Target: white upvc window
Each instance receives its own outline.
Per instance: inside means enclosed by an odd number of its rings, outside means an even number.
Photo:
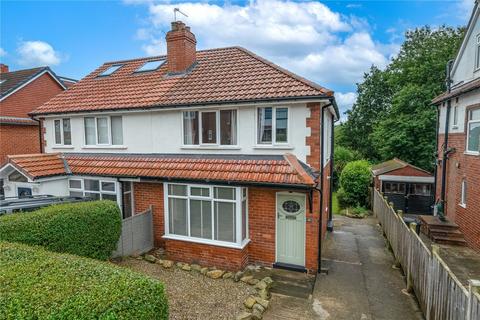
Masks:
[[[461,191],[460,206],[464,207],[464,208],[466,207],[467,197],[467,183],[465,178],[463,178],[461,184]]]
[[[110,145],[119,146],[123,145],[123,121],[122,116],[93,116],[91,117],[84,117],[84,131],[85,145],[89,146],[92,145],[103,145],[107,146]]]
[[[123,218],[125,219],[130,217],[135,214],[134,213],[135,209],[134,208],[134,201],[133,182],[129,181],[123,181],[121,182],[122,194],[122,208]]]
[[[455,105],[453,108],[452,117],[452,129],[457,129],[458,127],[458,110],[459,112],[458,101],[459,101],[458,98],[456,98]]]
[[[233,146],[237,145],[237,109],[223,109],[221,110],[189,111],[183,111],[183,143],[185,146],[194,145],[224,145]]]
[[[69,181],[69,188],[70,196],[77,197],[88,197],[94,200],[108,200],[117,201],[117,185],[116,181],[99,179],[89,178],[70,178]]]
[[[54,139],[55,145],[70,145],[72,144],[71,137],[71,123],[70,118],[63,118],[61,119],[54,119],[53,123],[54,127]]]
[[[480,34],[478,34],[476,38],[476,42],[475,51],[476,49],[475,56],[475,70],[476,70],[480,69]]]
[[[288,143],[289,111],[289,107],[259,107],[257,110],[257,145],[267,145],[286,144]]]
[[[468,153],[480,154],[480,108],[478,109],[468,110],[467,133],[467,141],[466,146]]]
[[[236,248],[242,248],[248,241],[248,205],[246,188],[221,186],[169,183],[164,185],[165,201],[165,237],[175,239]]]

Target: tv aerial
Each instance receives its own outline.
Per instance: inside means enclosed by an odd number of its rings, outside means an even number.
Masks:
[[[174,21],[177,21],[177,12],[181,14],[186,17],[188,17],[188,15],[183,12],[178,8],[174,8]]]

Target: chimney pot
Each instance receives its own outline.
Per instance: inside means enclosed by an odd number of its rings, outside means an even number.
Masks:
[[[196,39],[194,34],[190,31],[190,27],[186,26],[182,21],[175,21],[171,23],[171,30],[166,34],[167,52],[167,62],[169,73],[180,73],[184,72],[196,62]]]
[[[9,68],[8,65],[6,65],[2,63],[0,65],[0,73],[7,73],[9,72]]]

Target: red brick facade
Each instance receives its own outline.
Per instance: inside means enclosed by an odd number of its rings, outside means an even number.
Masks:
[[[174,73],[185,72],[196,60],[196,41],[195,36],[185,24],[179,21],[172,22],[172,30],[167,33],[166,38],[167,45],[168,67],[169,72]]]
[[[24,154],[35,154],[40,152],[39,131],[38,126],[26,125],[12,125],[0,124],[0,164],[5,163],[7,155]]]
[[[44,74],[21,89],[0,102],[0,116],[27,118],[28,113],[41,105],[64,90],[49,74]],[[6,155],[37,153],[41,152],[40,147],[39,130],[38,126],[32,125],[12,125],[0,124],[0,163],[6,160]]]
[[[480,156],[471,155],[465,154],[466,134],[462,133],[449,134],[448,147],[455,148],[455,152],[450,154],[447,163],[446,196],[446,204],[445,206],[447,218],[457,223],[462,231],[469,246],[475,250],[480,252]],[[461,198],[461,186],[463,179],[465,179],[467,188],[466,190],[467,198],[465,208],[460,206]],[[441,189],[442,166],[440,164],[437,171],[437,186],[436,197],[440,199]],[[442,158],[442,147],[444,140],[444,135],[440,134],[438,143],[440,158]]]
[[[40,106],[64,90],[49,74],[44,74],[18,91],[12,94],[0,102],[0,116],[28,117],[28,113]]]

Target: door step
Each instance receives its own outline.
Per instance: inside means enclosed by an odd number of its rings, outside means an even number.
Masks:
[[[434,216],[425,216],[419,216],[421,223],[421,232],[423,233],[433,241],[437,243],[451,245],[466,246],[466,242],[463,234],[459,229],[458,225],[452,222],[448,221],[441,221],[438,217]]]

